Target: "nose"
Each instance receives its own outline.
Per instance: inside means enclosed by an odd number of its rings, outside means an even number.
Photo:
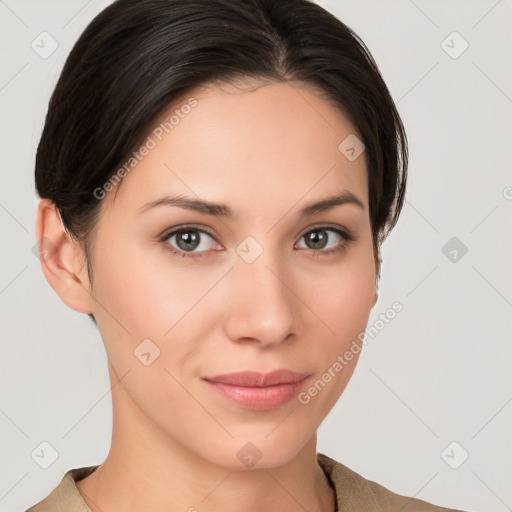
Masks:
[[[298,306],[299,300],[293,291],[293,274],[275,257],[268,257],[269,251],[264,251],[254,262],[248,263],[241,259],[236,259],[235,266],[227,277],[229,292],[228,309],[225,324],[225,330],[227,337],[235,342],[253,342],[265,347],[270,347],[291,339],[299,327]]]

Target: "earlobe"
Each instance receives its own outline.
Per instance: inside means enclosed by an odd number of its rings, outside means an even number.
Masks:
[[[39,247],[39,254],[41,266],[46,279],[65,304],[76,311],[88,314],[92,312],[92,298],[90,292],[90,286],[85,267],[81,262],[83,261],[83,253],[77,241],[71,238],[64,228],[58,212],[53,202],[49,199],[45,198],[39,200],[36,219],[36,235]]]

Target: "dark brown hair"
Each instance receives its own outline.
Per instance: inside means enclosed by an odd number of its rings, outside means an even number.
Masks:
[[[377,276],[380,276],[380,246],[396,223],[404,202],[408,159],[407,139],[399,114],[375,62],[366,46],[350,28],[322,7],[308,0],[117,0],[93,19],[75,44],[66,61],[50,101],[44,127],[37,150],[35,166],[35,182],[38,196],[52,200],[69,235],[80,242],[86,256],[89,278],[93,283],[91,239],[99,215],[101,200],[92,192],[104,184],[140,145],[154,122],[177,97],[197,87],[216,82],[232,83],[245,78],[282,81],[299,80],[315,86],[334,106],[344,112],[363,140],[368,165],[369,203]]]

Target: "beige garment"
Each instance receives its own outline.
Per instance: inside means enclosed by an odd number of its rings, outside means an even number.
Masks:
[[[377,483],[366,479],[335,460],[321,453],[317,453],[317,460],[335,490],[337,507],[335,512],[462,512],[457,510],[439,507],[421,500],[406,497],[396,494]],[[46,498],[30,508],[25,512],[92,512],[85,502],[76,487],[75,482],[86,477],[99,466],[89,466],[70,470],[65,474],[60,483]]]

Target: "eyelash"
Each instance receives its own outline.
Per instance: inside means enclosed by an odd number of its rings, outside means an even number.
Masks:
[[[173,236],[180,233],[190,231],[195,231],[206,234],[215,240],[214,235],[207,230],[198,227],[193,225],[184,225],[179,228],[165,234],[159,238],[159,242],[163,243],[165,249],[169,251],[174,255],[178,257],[196,259],[208,257],[207,252],[203,251],[203,252],[194,253],[177,250],[168,244],[167,241]],[[332,231],[341,236],[344,240],[344,242],[335,248],[326,250],[319,250],[309,249],[312,253],[312,257],[326,256],[346,250],[349,245],[356,240],[355,238],[350,232],[328,226],[320,226],[309,230],[300,237],[302,238],[311,233],[317,231]]]

